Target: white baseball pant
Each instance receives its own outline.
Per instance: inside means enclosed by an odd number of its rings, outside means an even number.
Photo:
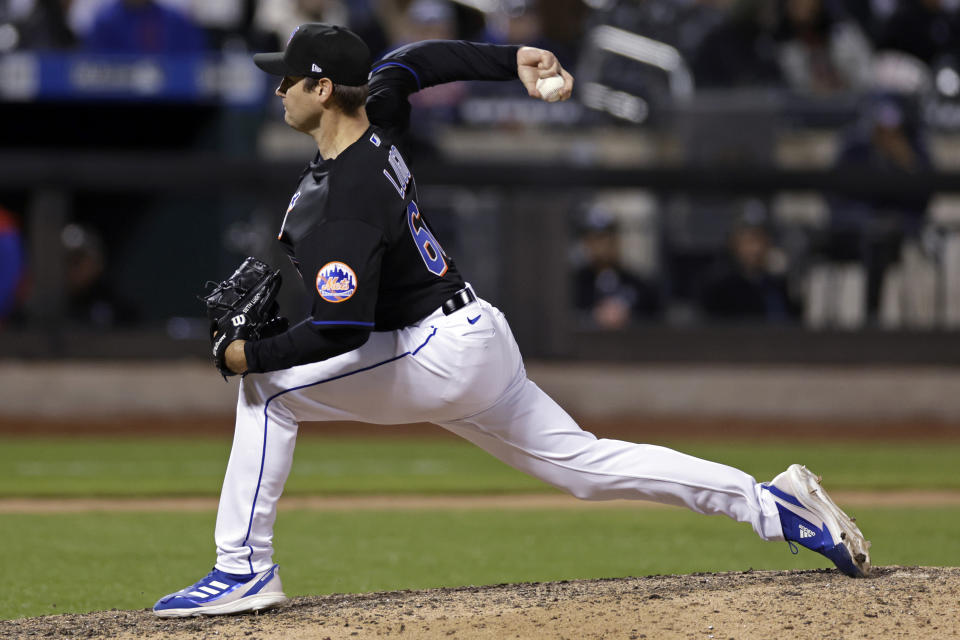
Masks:
[[[682,506],[702,514],[723,514],[750,525],[763,540],[782,540],[782,529],[775,504],[752,477],[738,469],[689,456],[663,447],[599,438],[582,430],[561,407],[527,378],[520,354],[503,313],[481,299],[447,316],[439,310],[414,325],[392,332],[373,332],[362,347],[328,360],[263,374],[248,374],[241,382],[234,439],[220,500],[215,534],[218,554],[217,569],[231,573],[260,572],[272,566],[272,540],[277,504],[291,467],[299,421],[353,420],[381,424],[432,422],[466,439],[511,466],[581,498],[590,500],[637,499]]]

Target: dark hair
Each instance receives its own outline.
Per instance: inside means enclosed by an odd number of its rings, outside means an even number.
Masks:
[[[350,86],[338,84],[334,84],[333,89],[332,104],[346,114],[351,115],[353,114],[365,105],[368,95],[368,85]],[[304,79],[304,91],[311,92],[319,85],[319,79],[308,77]]]

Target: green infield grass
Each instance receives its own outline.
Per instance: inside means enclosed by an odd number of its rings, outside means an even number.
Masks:
[[[0,497],[214,495],[219,492],[231,444],[228,439],[140,439],[68,438],[34,439],[4,438],[0,440]],[[549,487],[510,468],[470,444],[451,438],[395,438],[373,439],[327,438],[301,437],[286,490],[287,495],[326,494],[419,493],[427,494],[506,493],[553,491]],[[741,468],[761,480],[770,479],[793,462],[801,462],[824,476],[826,487],[833,489],[960,489],[960,475],[955,472],[956,460],[960,459],[960,441],[918,444],[874,442],[860,445],[811,442],[751,442],[739,440],[721,444],[695,441],[658,442],[685,452]]]
[[[312,511],[281,512],[276,531],[277,559],[288,596],[496,583],[753,569],[793,569],[831,566],[822,556],[803,550],[792,556],[785,543],[763,543],[746,526],[718,517],[705,517],[675,508],[637,509],[624,502],[624,508],[591,510],[318,512]],[[208,572],[214,560],[214,513],[103,513],[0,516],[0,536],[4,541],[4,585],[0,590],[0,619],[108,609],[140,609],[151,606],[160,596],[188,585]],[[876,565],[960,565],[960,537],[950,534],[960,529],[960,508],[857,509],[858,521],[872,542]]]

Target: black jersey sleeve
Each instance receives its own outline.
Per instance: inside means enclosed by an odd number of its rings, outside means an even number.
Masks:
[[[389,53],[373,65],[369,83],[370,92],[366,108],[368,117],[373,124],[389,130],[400,131],[406,129],[410,114],[409,95],[425,88],[454,81],[477,80],[504,81],[518,78],[516,56],[520,47],[447,40],[429,40],[406,45]]]
[[[335,219],[321,221],[301,242],[300,265],[305,284],[311,296],[312,324],[320,328],[334,327],[338,328],[353,327],[372,329],[374,325],[381,264],[386,243],[381,230],[367,222],[356,219]]]
[[[244,347],[250,372],[272,371],[326,359],[362,346],[374,326],[381,263],[385,247],[383,236],[379,229],[367,223],[352,219],[332,219],[318,224],[302,241],[303,250],[299,259],[304,282],[311,299],[311,316],[285,333],[268,339],[249,342]]]

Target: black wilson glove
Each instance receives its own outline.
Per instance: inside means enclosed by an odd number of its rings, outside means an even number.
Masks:
[[[262,261],[249,256],[230,277],[219,284],[208,282],[215,289],[200,298],[205,302],[210,323],[210,334],[214,364],[225,378],[234,374],[226,366],[224,357],[227,346],[235,340],[253,340],[271,336],[285,331],[287,327],[286,319],[278,316],[279,307],[275,300],[282,282],[279,270],[273,271]]]

